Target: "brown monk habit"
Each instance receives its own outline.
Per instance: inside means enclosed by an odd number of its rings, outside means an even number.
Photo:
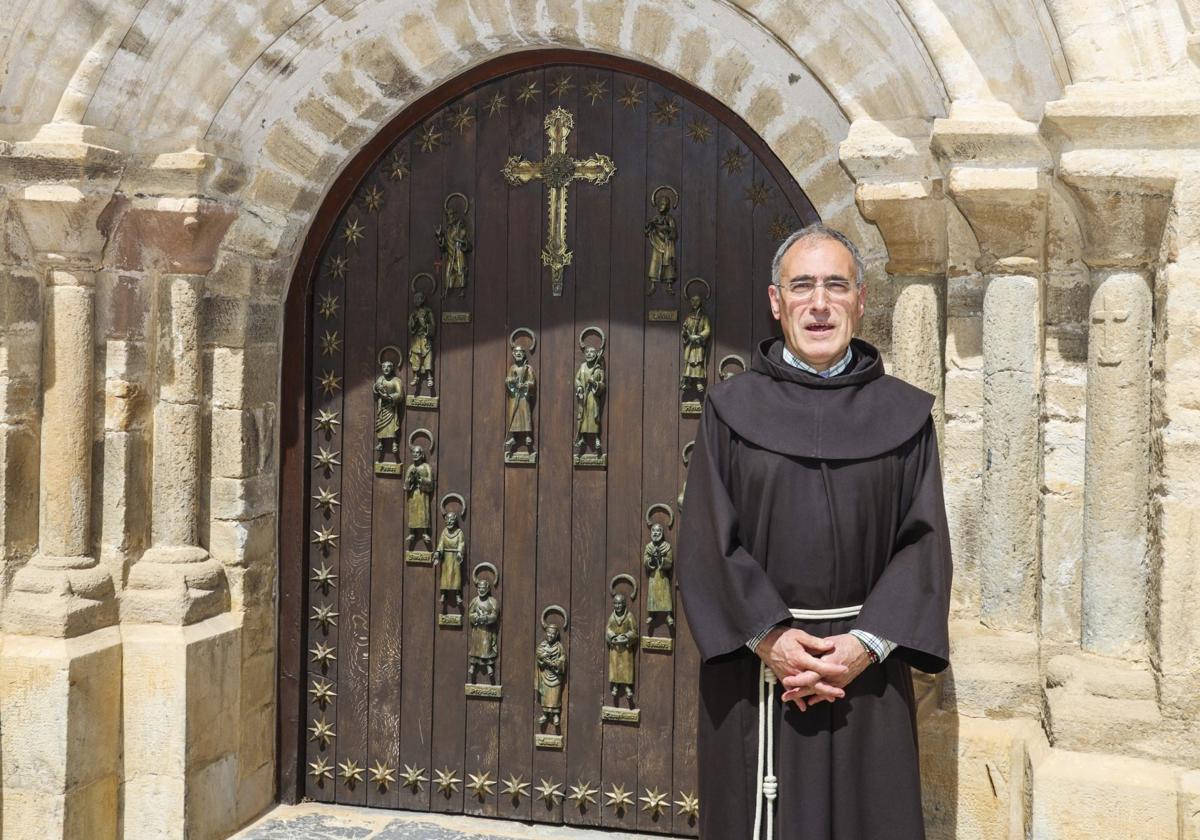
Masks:
[[[679,586],[689,622],[703,659],[699,676],[700,834],[706,840],[744,840],[751,837],[756,795],[759,660],[744,643],[772,623],[787,622],[822,638],[860,628],[899,645],[881,664],[868,666],[835,703],[821,702],[804,712],[775,698],[775,765],[779,788],[774,821],[775,837],[784,840],[917,840],[924,837],[911,666],[934,674],[948,666],[947,626],[951,565],[931,396],[885,373],[877,349],[855,338],[850,368],[826,380],[785,363],[781,339],[760,344],[750,371],[710,388],[689,469],[679,545]],[[828,609],[864,604],[857,619],[792,620],[788,608]]]

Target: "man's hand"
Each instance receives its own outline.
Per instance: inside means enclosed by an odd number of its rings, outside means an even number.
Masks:
[[[837,651],[833,639],[822,639],[800,630],[776,627],[759,643],[756,652],[762,660],[776,675],[787,690],[782,697],[785,702],[793,702],[802,712],[809,705],[822,699],[831,701],[844,695],[844,690],[833,682],[849,673],[847,664],[828,658]],[[851,641],[858,642],[851,635]]]
[[[870,663],[870,659],[860,641],[852,634],[840,634],[820,640],[832,648],[822,656],[821,662],[840,665],[844,668],[842,673],[829,675],[823,682],[840,691],[862,673]],[[833,701],[830,692],[816,690],[816,685],[801,675],[784,677],[781,681],[785,689],[782,698],[785,702],[798,700],[802,702],[806,697],[809,705],[825,700]],[[844,692],[835,696],[844,696]]]

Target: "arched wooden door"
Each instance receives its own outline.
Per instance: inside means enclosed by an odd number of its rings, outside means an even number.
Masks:
[[[680,455],[697,430],[696,379],[686,380],[683,329],[702,334],[689,358],[709,382],[736,369],[772,327],[765,287],[779,238],[816,214],[786,170],[744,123],[710,97],[655,70],[605,56],[557,51],[514,54],[482,66],[411,108],[370,144],[341,177],[308,238],[289,300],[284,392],[293,409],[285,420],[281,544],[280,781],[283,796],[391,808],[455,812],[694,835],[697,654],[675,592],[673,568],[664,582],[645,562],[651,520],[665,524],[665,542],[675,543],[677,502],[687,472]],[[538,693],[539,674],[552,684],[557,647],[543,647],[543,613],[555,604],[569,615],[557,727],[553,691]],[[450,551],[434,566],[429,555],[446,530],[439,507],[461,511],[460,499],[465,503],[459,608]],[[630,636],[613,616],[612,580],[617,591],[639,590],[628,608],[641,640],[611,658],[607,637]],[[517,329],[537,385],[525,401],[505,390],[514,361],[509,342]],[[581,375],[585,345],[602,346],[603,390],[591,366]],[[703,300],[708,330],[692,322],[684,288]],[[473,607],[475,569],[495,590]],[[427,452],[426,467],[415,466],[410,441]],[[381,359],[401,363],[391,378],[381,373]],[[633,704],[624,690],[631,658]],[[553,263],[566,263],[556,290]]]

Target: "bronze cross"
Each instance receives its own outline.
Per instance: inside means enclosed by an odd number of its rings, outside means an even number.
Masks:
[[[598,185],[606,184],[616,171],[615,163],[606,155],[594,154],[583,160],[574,160],[567,152],[567,138],[574,126],[573,116],[561,106],[548,113],[544,123],[548,144],[548,153],[540,162],[532,162],[515,155],[509,158],[501,172],[512,186],[526,184],[535,179],[544,181],[548,189],[548,237],[541,254],[543,264],[552,269],[552,291],[555,296],[561,295],[563,269],[571,263],[573,254],[566,246],[568,188],[573,181],[582,180]]]
[[[1110,309],[1108,302],[1108,296],[1105,291],[1100,302],[1100,306],[1092,315],[1092,323],[1100,325],[1101,333],[1098,354],[1098,363],[1103,366],[1119,366],[1121,362],[1120,356],[1110,356],[1110,325],[1126,322],[1130,314],[1129,309]]]

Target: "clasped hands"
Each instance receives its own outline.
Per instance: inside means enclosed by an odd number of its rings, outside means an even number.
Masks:
[[[822,701],[830,702],[845,696],[844,688],[858,676],[871,662],[861,642],[851,634],[840,634],[824,638],[815,636],[798,629],[776,627],[758,644],[756,652],[762,661],[773,671],[784,688],[781,700],[794,703],[800,711]]]

